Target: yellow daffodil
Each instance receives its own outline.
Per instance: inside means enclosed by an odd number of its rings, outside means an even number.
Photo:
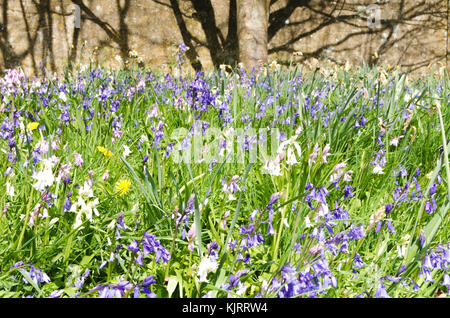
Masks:
[[[112,152],[104,147],[100,146],[98,146],[97,149],[107,157],[111,157],[112,156]]]
[[[122,180],[117,181],[115,185],[115,188],[118,192],[119,190],[119,195],[122,196],[126,194],[129,190],[131,183],[131,181],[124,179],[120,179]]]
[[[28,124],[27,127],[30,131],[32,131],[38,128],[39,127],[39,123],[37,122],[32,122]]]

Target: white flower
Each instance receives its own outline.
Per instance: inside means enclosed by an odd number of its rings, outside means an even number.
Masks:
[[[50,163],[50,164],[52,168],[55,167],[59,160],[59,158],[53,154],[49,159]],[[45,163],[45,158],[44,161]]]
[[[40,150],[43,154],[47,154],[49,150],[49,145],[50,145],[48,141],[45,140],[41,140],[41,141],[38,145],[40,149]]]
[[[262,172],[272,175],[276,176],[280,176],[282,175],[281,171],[281,167],[279,162],[275,159],[276,160],[271,160],[269,159],[263,167],[264,171]]]
[[[336,165],[333,170],[333,174],[330,177],[330,182],[335,182],[339,181],[342,176],[343,170],[345,169],[346,165],[346,163],[342,162]],[[348,175],[347,178],[348,180]]]
[[[329,153],[330,147],[330,145],[328,144],[323,148],[322,153],[322,159],[324,163],[328,163],[327,161],[327,157],[331,155],[331,153]]]
[[[113,219],[107,226],[108,229],[114,229],[116,225],[116,219]]]
[[[312,163],[315,163],[315,159],[317,158],[318,152],[320,149],[317,143],[316,143],[314,147],[313,152],[309,155],[308,160],[308,164],[310,167]]]
[[[157,106],[154,106],[150,112],[149,111],[148,118],[157,118],[158,116],[158,110]]]
[[[328,215],[329,211],[328,205],[326,203],[320,202],[320,207],[319,205],[318,211],[316,215],[314,220],[316,221],[320,221],[320,219],[326,217],[324,216]]]
[[[236,200],[236,199],[233,194],[241,190],[238,184],[236,183],[239,178],[239,176],[238,175],[234,175],[231,180],[232,181],[228,182],[223,181],[223,189],[222,187],[223,192],[227,193],[229,196],[228,200],[231,201]]]
[[[238,288],[236,290],[236,294],[240,296],[243,295],[248,287],[248,285],[246,284],[238,284]]]
[[[32,88],[35,89],[40,88],[42,84],[41,83],[39,80],[36,80],[32,82]]]
[[[32,227],[35,225],[35,221],[37,221],[39,217],[42,218],[47,218],[49,217],[47,209],[45,208],[42,209],[42,214],[40,211],[41,206],[38,204],[34,207],[33,211],[29,217],[28,224],[31,228]],[[26,215],[22,214],[18,217],[22,220],[24,220]]]
[[[384,174],[383,169],[381,166],[377,165],[376,165],[373,170],[373,173],[376,174]]]
[[[73,205],[70,211],[77,213],[74,225],[73,226],[74,229],[78,228],[82,223],[82,218],[83,214],[86,218],[86,219],[92,222],[92,215],[94,214],[99,217],[99,213],[96,207],[99,202],[98,197],[94,200],[87,203],[84,200],[81,195],[80,195],[77,202]],[[76,207],[80,207],[78,211],[76,211]]]
[[[287,157],[286,164],[290,165],[297,164],[298,162],[295,153],[294,149],[292,147],[288,147],[287,152]],[[300,149],[298,145],[299,144],[296,144],[294,145],[298,153],[300,153]]]
[[[132,50],[129,51],[129,56],[133,58],[135,58],[139,56],[137,52],[138,51]]]
[[[64,102],[68,101],[67,100],[66,94],[65,93],[61,91],[60,93],[59,91],[58,97]]]
[[[80,196],[93,197],[93,191],[91,186],[89,182],[86,180],[84,184],[79,190],[79,194]]]
[[[390,142],[390,145],[392,145],[396,147],[398,146],[399,142],[400,139],[404,137],[403,135],[398,137],[393,137]]]
[[[402,258],[406,256],[406,249],[409,243],[410,237],[412,237],[408,234],[407,234],[401,238],[399,243],[401,244],[397,245],[397,252],[399,257]]]
[[[285,155],[286,153],[287,161],[286,159],[286,164],[290,165],[299,163],[298,162],[295,152],[296,149],[298,157],[301,157],[301,149],[299,144],[296,140],[298,136],[294,135],[289,139],[281,143],[277,150],[277,153]],[[285,152],[285,147],[287,148]]]
[[[51,169],[47,168],[37,173],[33,174],[32,178],[38,181],[36,183],[32,185],[35,189],[39,191],[43,191],[47,186],[50,187],[53,183],[55,181],[55,177],[54,177]]]
[[[53,218],[52,218],[49,223],[49,227],[52,227],[58,220],[59,222],[59,218],[57,217]]]
[[[217,262],[209,257],[211,256],[205,256],[201,261],[198,268],[198,272],[197,274],[199,278],[199,282],[209,282],[207,278],[208,273],[213,273],[217,270],[218,266]]]
[[[382,206],[376,210],[370,217],[369,221],[370,225],[369,224],[369,229],[371,228],[381,220],[386,215],[384,206]]]
[[[130,155],[132,151],[130,149],[127,145],[123,145],[124,149],[123,156],[125,158]]]
[[[14,195],[14,186],[9,183],[11,182],[7,181],[6,184],[6,194],[11,197],[14,197],[15,193]]]
[[[313,225],[310,220],[309,216],[306,216],[304,220],[305,220],[305,227],[308,228],[312,227]]]
[[[139,90],[144,89],[146,84],[144,79],[140,79],[142,80],[139,80],[138,84],[137,82],[136,89]]]
[[[62,178],[67,178],[69,175],[72,168],[72,167],[71,163],[67,164],[63,164],[59,170],[59,172],[57,177],[56,179],[58,184],[60,182]]]
[[[352,177],[351,175],[353,174],[353,170],[350,170],[344,174],[343,181],[348,182],[352,181]]]

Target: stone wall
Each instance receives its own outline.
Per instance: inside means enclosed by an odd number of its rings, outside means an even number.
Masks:
[[[179,44],[184,41],[189,47],[188,62],[194,63],[196,58],[204,69],[212,68],[214,62],[232,63],[235,57],[237,48],[233,26],[235,0],[73,0],[1,0],[0,51],[2,68],[21,67],[28,73],[40,73],[42,66],[51,71],[60,71],[70,61],[80,65],[95,61],[108,66],[117,67],[127,59],[129,50],[135,50],[147,65],[165,70],[176,63],[175,56]],[[447,20],[446,1],[438,0],[345,1],[305,0],[272,0],[269,33],[269,47],[270,59],[286,64],[295,62],[308,63],[315,58],[324,58],[341,65],[349,62],[353,64],[368,63],[400,66],[419,71],[427,70],[430,65],[445,65],[446,55]],[[81,14],[78,16],[75,3],[79,4]]]

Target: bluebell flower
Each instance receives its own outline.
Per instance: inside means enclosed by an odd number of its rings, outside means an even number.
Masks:
[[[405,264],[403,264],[396,274],[396,276],[400,276],[407,268]]]
[[[419,236],[420,248],[423,248],[424,245],[426,240],[425,232],[422,230],[421,229]]]
[[[425,206],[425,211],[430,214],[432,214],[435,210],[436,212],[437,206],[434,197],[431,197],[430,200],[426,201]]]
[[[345,185],[344,188],[344,199],[346,199],[350,197],[350,198],[354,196],[354,194],[350,191],[354,189],[351,185]]]
[[[388,294],[385,287],[382,283],[379,283],[377,287],[376,293],[375,294],[375,298],[391,298]]]
[[[350,240],[358,240],[364,237],[365,235],[364,226],[362,225],[358,226],[355,226],[350,229],[348,233],[348,236]]]
[[[362,260],[359,254],[357,253],[356,252],[353,258],[354,263],[355,267],[355,268],[360,269],[366,265]]]
[[[49,298],[60,298],[64,291],[65,290],[56,290],[52,292],[51,292],[48,297]]]

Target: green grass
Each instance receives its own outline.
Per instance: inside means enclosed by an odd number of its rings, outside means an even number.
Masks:
[[[80,73],[68,73],[60,80],[42,79],[42,87],[29,90],[32,80],[20,84],[26,90],[14,97],[4,94],[2,104],[7,108],[0,114],[2,159],[0,165],[2,172],[0,230],[0,297],[47,297],[54,291],[62,292],[61,297],[99,297],[99,286],[127,281],[130,285],[122,291],[122,297],[132,297],[145,278],[153,275],[156,282],[147,287],[159,297],[225,297],[229,294],[238,297],[275,297],[311,274],[311,283],[318,288],[305,289],[293,297],[355,297],[361,294],[374,298],[381,281],[391,297],[433,297],[448,292],[448,286],[443,286],[445,270],[435,267],[431,272],[432,282],[421,271],[429,254],[449,251],[449,210],[450,176],[448,159],[449,113],[449,80],[432,74],[412,80],[399,72],[362,68],[348,72],[335,68],[327,78],[319,72],[307,73],[298,68],[246,75],[236,70],[228,74],[216,72],[199,78],[186,74],[182,81],[142,69],[106,70],[97,78],[90,78],[94,67]],[[289,152],[285,151],[278,175],[265,174],[263,167],[269,157],[263,150],[278,149],[280,132],[302,149],[294,165],[287,164]],[[230,128],[246,133],[268,131],[266,143],[253,143],[251,151],[243,151],[243,143],[226,144],[235,152],[220,154],[219,143]],[[59,158],[51,170],[55,178],[64,164],[72,163],[69,183],[55,181],[42,193],[35,189],[35,173],[44,170],[45,161],[53,155]],[[126,247],[135,240],[142,241],[144,233],[153,234],[170,255],[168,262],[157,261],[157,253],[149,252],[138,265],[139,254]],[[70,200],[74,206],[91,175],[92,196],[82,195],[83,202],[74,208],[77,213],[90,203],[99,213],[85,209],[81,227],[75,228],[76,212],[64,211],[67,195],[71,192]],[[216,265],[207,275],[208,282],[198,281],[199,264],[211,251],[211,242],[217,242]],[[188,162],[181,160],[188,153],[177,151],[186,135],[194,127],[198,127],[196,138],[189,138],[196,150],[207,150],[193,155]],[[248,249],[239,248],[250,225],[265,241]],[[50,142],[50,150],[35,163],[37,143],[44,140]],[[44,271],[50,282],[33,281],[30,264]],[[223,189],[234,175],[240,190],[233,193],[234,201]],[[239,286],[225,291],[231,276],[244,270],[246,274],[239,279]],[[130,190],[121,196],[115,186],[119,180],[131,180]],[[325,202],[314,200],[308,185],[327,193]],[[365,236],[354,240],[348,238],[349,231],[362,224]],[[339,163],[346,165],[336,186],[331,179]],[[146,86],[127,98],[128,87],[136,87],[142,77]],[[107,86],[114,91],[104,103],[100,101],[99,94]],[[393,204],[390,213],[374,221],[373,214],[383,212],[386,204]],[[376,159],[385,158],[381,175],[373,172]],[[73,284],[86,270],[90,271],[81,289]],[[121,212],[127,229],[118,229],[116,218]],[[13,116],[17,116],[12,135],[5,137]],[[270,210],[267,205],[274,192],[280,195]],[[26,127],[31,122],[39,122],[40,128],[30,132]],[[366,265],[356,268],[353,258],[357,254]],[[200,90],[193,102],[187,98],[194,87]],[[11,140],[15,140],[14,163],[9,156]],[[82,154],[83,164],[76,167],[74,153]],[[204,100],[212,96],[216,101],[203,110]],[[6,182],[14,187],[14,196],[6,195]],[[331,148],[325,162],[321,157],[326,144]],[[60,89],[66,89],[66,103],[57,95]],[[112,152],[112,157],[99,152],[98,145]],[[402,266],[407,269],[396,280],[385,276],[395,277]],[[130,147],[131,155],[123,157],[124,145]],[[49,217],[38,217],[29,223],[36,211]],[[286,274],[287,265],[295,270],[293,277]],[[249,160],[251,152],[259,147],[254,161]],[[49,192],[56,197],[47,201],[42,197]],[[344,186],[352,186],[352,195],[347,196]],[[176,219],[187,214],[189,219],[179,223]],[[397,145],[391,145],[392,137],[400,137]],[[234,160],[237,153],[245,154],[242,160]],[[319,272],[321,262],[326,262],[326,270]],[[341,180],[350,170],[351,180]],[[437,207],[428,214],[433,199]],[[404,177],[393,174],[404,168]],[[270,220],[275,234],[268,234]],[[196,234],[190,237],[188,232],[195,226]],[[58,148],[52,150],[51,141],[57,142]],[[114,136],[114,125],[122,134]],[[64,122],[65,110],[71,119]],[[157,106],[157,116],[149,116]],[[311,160],[316,144],[316,160]],[[270,95],[274,102],[264,104]],[[13,267],[20,260],[26,265]],[[241,261],[249,254],[250,262]],[[229,245],[236,239],[236,249]],[[25,133],[32,137],[27,143]],[[7,175],[10,166],[15,171]],[[418,239],[424,234],[424,244]]]

